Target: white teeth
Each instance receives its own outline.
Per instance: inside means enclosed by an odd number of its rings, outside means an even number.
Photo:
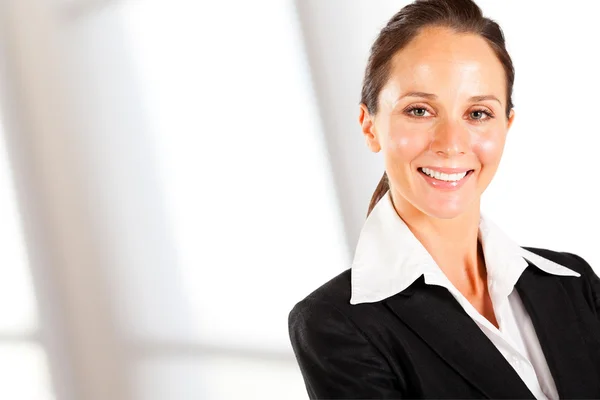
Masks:
[[[451,174],[442,173],[426,168],[422,168],[422,171],[426,174],[436,179],[446,181],[456,181],[460,180],[466,176],[467,172]]]

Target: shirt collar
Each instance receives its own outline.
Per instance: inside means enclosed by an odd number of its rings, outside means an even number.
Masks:
[[[425,281],[430,284],[439,284],[446,278],[429,253],[399,216],[394,208],[389,190],[372,210],[364,224],[360,234],[351,269],[351,304],[380,301],[403,291],[422,275],[425,275]],[[495,281],[496,291],[507,297],[522,273],[528,266],[528,260],[547,273],[564,276],[581,276],[577,272],[520,247],[508,237],[488,218],[480,213],[479,236],[484,254],[489,281]]]

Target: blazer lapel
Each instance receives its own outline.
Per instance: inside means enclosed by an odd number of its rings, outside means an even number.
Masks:
[[[596,396],[600,393],[600,386],[597,368],[589,356],[589,352],[580,331],[580,323],[571,301],[560,281],[561,277],[549,274],[540,270],[531,262],[527,260],[529,264],[515,285],[526,309],[530,316],[557,389],[560,398],[588,398]],[[585,279],[574,277],[569,279]]]
[[[418,335],[445,361],[484,395],[489,398],[535,398],[517,373],[446,288],[434,285],[426,285],[421,277],[410,288],[389,298],[385,302],[397,316],[401,319]]]

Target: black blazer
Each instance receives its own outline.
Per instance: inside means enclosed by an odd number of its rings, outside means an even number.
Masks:
[[[289,332],[292,345],[310,398],[315,399],[468,398],[521,398],[535,398],[517,373],[446,288],[425,284],[422,276],[404,291],[379,302],[350,305],[350,268],[320,287],[294,306],[289,315]],[[524,248],[580,273],[581,277],[549,275],[531,262],[515,285],[531,318],[555,383],[560,398],[600,398],[600,280],[586,261],[574,254],[526,247]]]

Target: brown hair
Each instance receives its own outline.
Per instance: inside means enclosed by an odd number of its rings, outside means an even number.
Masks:
[[[371,116],[378,112],[378,95],[388,80],[393,56],[418,35],[423,28],[433,26],[448,27],[459,33],[467,33],[478,34],[486,40],[502,64],[506,74],[507,96],[506,114],[508,118],[513,107],[512,94],[515,74],[512,61],[506,49],[504,35],[499,25],[494,21],[483,16],[480,8],[471,0],[417,0],[404,7],[390,19],[386,26],[382,29],[372,46],[364,77],[361,96],[361,103],[365,105]],[[390,188],[387,175],[385,171],[371,199],[367,215],[368,216],[376,204]]]

